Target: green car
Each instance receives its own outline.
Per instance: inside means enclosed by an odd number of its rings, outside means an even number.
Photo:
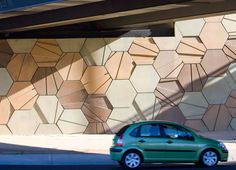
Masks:
[[[139,167],[143,163],[162,163],[166,162],[183,163],[195,163],[198,165],[203,165],[209,167],[216,166],[219,161],[225,162],[228,158],[228,151],[224,144],[221,142],[211,139],[197,135],[194,131],[186,127],[172,122],[154,121],[146,121],[144,122],[140,122],[125,126],[116,134],[113,140],[113,144],[110,149],[110,153],[112,160],[118,161],[120,165],[125,167],[134,169]]]

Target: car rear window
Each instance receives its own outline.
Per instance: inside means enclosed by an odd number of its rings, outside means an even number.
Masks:
[[[122,135],[127,129],[130,125],[127,125],[123,127],[115,134],[118,136]]]

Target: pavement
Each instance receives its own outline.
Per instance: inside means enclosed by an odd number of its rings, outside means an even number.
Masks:
[[[53,135],[45,136],[0,136],[0,165],[116,165],[117,163],[111,160],[109,154],[109,149],[112,143],[113,135]],[[236,140],[223,140],[229,150],[229,161],[232,162],[236,161]]]

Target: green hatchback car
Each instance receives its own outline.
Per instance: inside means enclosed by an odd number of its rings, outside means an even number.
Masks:
[[[216,166],[219,161],[225,162],[228,158],[228,151],[224,144],[221,142],[211,139],[197,135],[194,131],[182,125],[177,124],[172,122],[154,121],[146,121],[144,122],[140,122],[125,126],[116,134],[113,140],[113,144],[110,149],[110,153],[112,160],[118,161],[121,166],[132,169],[137,168],[143,163],[162,163],[166,162],[183,163],[192,163],[209,167]]]

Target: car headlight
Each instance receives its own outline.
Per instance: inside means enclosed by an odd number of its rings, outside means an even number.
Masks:
[[[221,142],[217,145],[223,150],[227,150],[227,149],[224,143]]]

